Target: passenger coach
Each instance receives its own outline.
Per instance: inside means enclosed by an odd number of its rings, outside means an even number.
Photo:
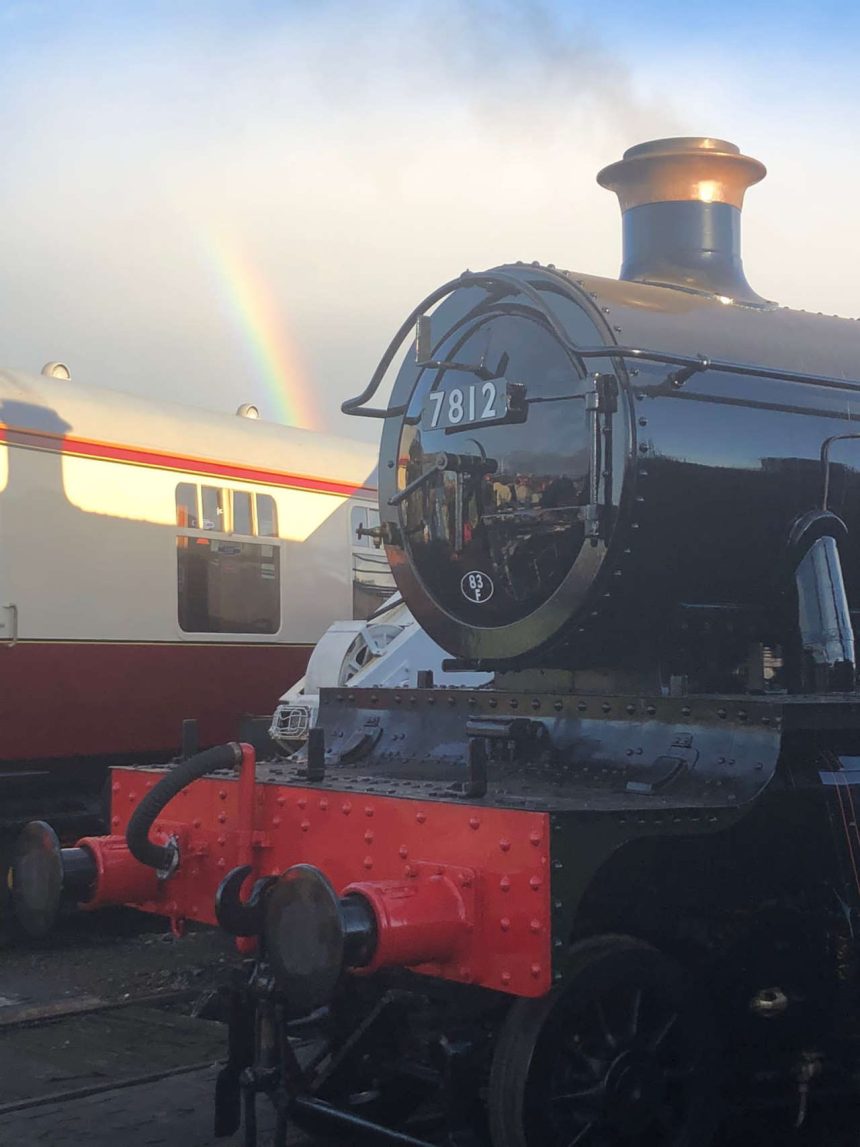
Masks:
[[[50,363],[41,376],[0,371],[0,789],[0,825],[35,811],[59,823],[80,813],[83,790],[100,787],[105,762],[143,760],[177,752],[184,718],[196,718],[202,745],[237,735],[244,715],[271,713],[279,695],[303,673],[311,648],[333,620],[366,615],[391,591],[386,559],[354,532],[376,522],[375,451],[367,445],[256,420],[254,408],[240,407],[239,417],[141,398],[72,381],[64,367]]]

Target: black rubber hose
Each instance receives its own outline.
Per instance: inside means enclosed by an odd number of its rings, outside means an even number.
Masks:
[[[140,862],[159,871],[167,871],[174,862],[176,847],[157,845],[149,839],[149,832],[154,822],[171,799],[195,780],[212,771],[237,766],[242,760],[242,748],[238,743],[233,742],[205,750],[183,761],[173,768],[144,797],[130,818],[126,832],[126,841],[132,855]]]

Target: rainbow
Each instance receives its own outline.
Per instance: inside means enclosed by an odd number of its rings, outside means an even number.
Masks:
[[[271,287],[253,261],[249,252],[236,237],[228,237],[222,232],[210,232],[205,248],[208,261],[216,273],[217,285],[226,314],[240,335],[254,364],[255,370],[273,403],[276,419],[290,425],[314,429],[320,429],[320,416],[313,399],[311,383],[302,361],[298,346],[291,334]]]

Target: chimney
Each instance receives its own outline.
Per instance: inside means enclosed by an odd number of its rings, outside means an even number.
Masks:
[[[748,284],[743,271],[740,250],[741,211],[745,190],[765,177],[766,169],[758,160],[742,155],[734,143],[707,137],[681,137],[646,142],[626,150],[622,159],[598,172],[598,184],[619,194],[623,225],[623,261],[619,278],[702,292],[749,305],[769,305]]]

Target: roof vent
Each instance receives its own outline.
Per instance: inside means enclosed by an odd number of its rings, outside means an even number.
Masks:
[[[61,362],[52,361],[45,364],[41,369],[41,375],[60,380],[71,380],[71,372],[67,365]]]
[[[763,179],[767,169],[759,161],[741,154],[738,147],[728,141],[706,137],[681,137],[646,142],[626,150],[622,160],[603,169],[596,177],[600,185],[618,193],[623,219],[623,259],[620,278],[715,295],[728,301],[760,306],[770,305],[748,285],[743,270],[740,249],[741,210],[746,189]]]
[[[243,403],[237,408],[236,413],[237,416],[250,419],[259,419],[260,415],[259,410],[256,405],[249,403]]]

